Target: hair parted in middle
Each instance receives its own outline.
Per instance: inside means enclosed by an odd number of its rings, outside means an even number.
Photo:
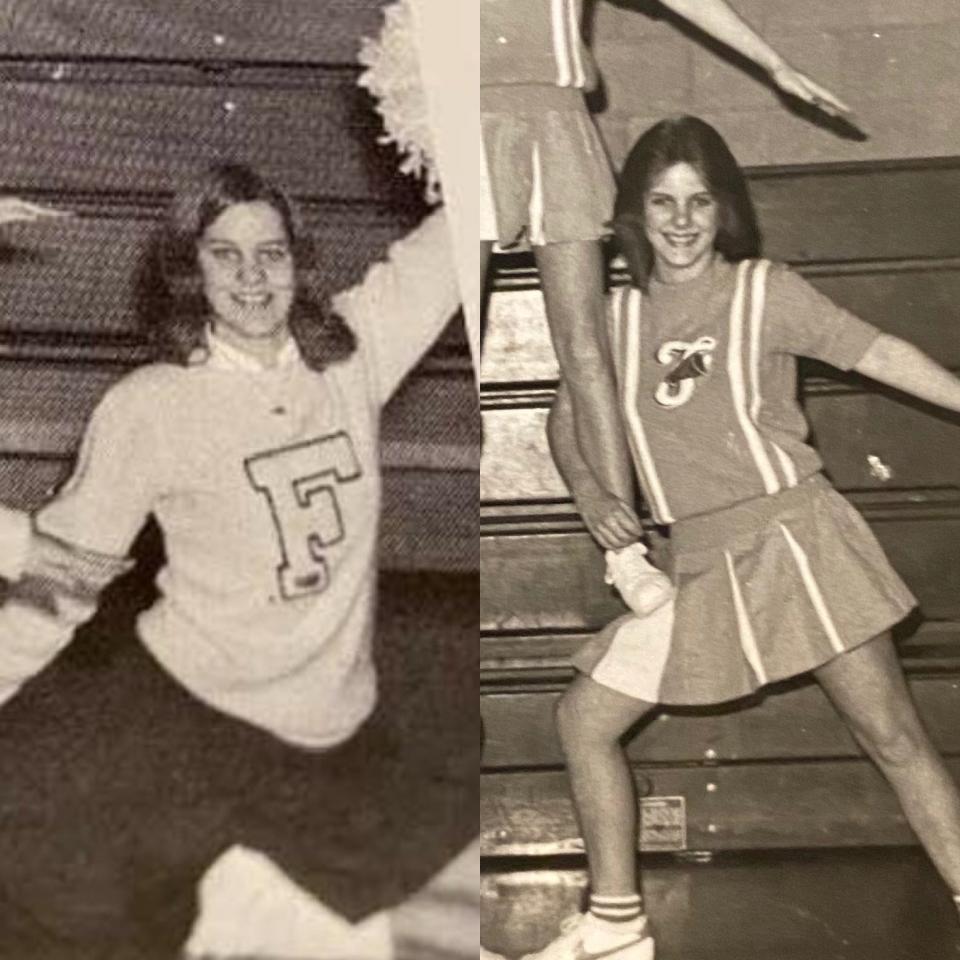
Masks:
[[[683,115],[661,121],[643,133],[629,153],[620,175],[612,224],[634,285],[646,291],[653,266],[653,251],[644,231],[644,198],[656,179],[668,168],[679,163],[685,163],[697,170],[719,207],[719,221],[715,247],[727,260],[736,261],[759,255],[760,235],[754,210],[743,173],[722,136],[709,124],[697,117]]]
[[[168,215],[159,250],[164,291],[163,306],[152,323],[151,334],[155,349],[155,359],[185,365],[206,347],[206,331],[210,321],[210,308],[203,291],[203,279],[198,259],[198,244],[207,227],[228,208],[239,203],[265,202],[275,209],[281,217],[291,248],[297,285],[289,317],[290,330],[307,365],[317,370],[350,356],[356,348],[356,337],[344,320],[312,298],[303,281],[303,273],[313,265],[313,244],[302,229],[297,212],[285,193],[243,163],[214,165],[193,184],[178,194]]]

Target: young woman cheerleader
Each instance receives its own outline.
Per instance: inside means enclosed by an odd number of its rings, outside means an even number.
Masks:
[[[614,183],[606,153],[585,104],[584,93],[597,83],[596,69],[579,33],[584,0],[480,0],[481,115],[486,164],[481,185],[481,275],[485,274],[493,241],[508,247],[523,239],[532,246],[541,280],[552,339],[573,408],[577,438],[599,484],[578,496],[578,506],[591,533],[607,548],[626,546],[641,535],[640,523],[629,505],[632,493],[628,461],[604,441],[610,429],[613,392],[603,335],[604,268],[600,239],[606,235],[613,204]],[[836,97],[787,63],[722,0],[663,0],[663,5],[764,69],[780,90],[833,114],[848,109]]]
[[[640,897],[635,865],[636,810],[631,777],[618,738],[658,704],[700,705],[735,700],[776,681],[811,671],[856,738],[891,784],[913,829],[954,894],[960,896],[960,795],[917,718],[888,631],[914,607],[914,598],[890,566],[866,523],[825,480],[796,396],[795,357],[806,356],[854,371],[952,411],[960,411],[960,382],[913,346],[881,332],[837,306],[788,268],[757,258],[758,235],[743,176],[720,135],[701,119],[683,117],[660,122],[641,137],[626,161],[615,206],[615,230],[633,281],[611,295],[608,328],[622,424],[606,442],[627,443],[643,493],[658,523],[669,526],[675,599],[646,618],[624,615],[587,643],[574,660],[581,674],[559,702],[557,720],[589,863],[591,894],[589,911],[573,919],[557,940],[533,956],[540,960],[600,957],[619,960],[651,960],[655,951]],[[563,382],[549,428],[560,471],[580,497],[596,482],[574,432],[570,390]]]
[[[380,487],[378,425],[381,408],[456,310],[459,299],[443,212],[434,213],[334,305],[347,324],[312,301],[304,282],[311,255],[292,206],[280,191],[246,167],[226,166],[189,187],[174,205],[162,252],[170,305],[156,332],[158,362],[136,370],[107,391],[89,423],[72,480],[35,517],[36,530],[87,551],[121,559],[151,513],[163,531],[166,559],[158,580],[159,598],[137,621],[136,636],[95,667],[58,654],[93,607],[61,592],[36,591],[27,576],[9,586],[0,616],[0,949],[2,960],[169,957],[178,955],[195,919],[197,880],[222,851],[238,843],[261,852],[335,913],[352,921],[400,903],[461,851],[476,834],[477,729],[465,731],[462,743],[427,758],[407,746],[377,704],[372,645]]]

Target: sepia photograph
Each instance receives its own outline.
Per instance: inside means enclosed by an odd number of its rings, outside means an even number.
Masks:
[[[479,0],[481,170],[479,223],[483,309],[480,508],[482,773],[481,778],[481,958],[500,960],[938,960],[960,956],[960,254],[960,6],[941,0],[897,4],[830,0]]]
[[[0,0],[0,274],[0,959],[11,960],[466,960],[477,957],[479,916],[478,492],[481,434],[475,359],[479,349],[477,26],[468,4],[414,0]]]

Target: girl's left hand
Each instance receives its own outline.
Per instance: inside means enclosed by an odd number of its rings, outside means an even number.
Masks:
[[[72,212],[46,206],[11,196],[0,197],[0,225],[17,222],[32,222],[42,219],[68,217],[73,215]]]
[[[852,112],[850,107],[831,92],[788,64],[784,63],[770,71],[772,79],[782,91],[816,107],[832,116],[849,118]]]

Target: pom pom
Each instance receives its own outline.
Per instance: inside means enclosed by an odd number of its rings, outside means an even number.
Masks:
[[[377,110],[383,120],[386,132],[378,139],[383,143],[394,143],[401,156],[400,171],[425,179],[425,199],[430,203],[438,203],[442,197],[428,117],[428,104],[420,70],[413,12],[409,0],[398,0],[386,8],[384,25],[377,39],[365,38],[362,43],[359,59],[365,69],[358,82],[377,98]]]

